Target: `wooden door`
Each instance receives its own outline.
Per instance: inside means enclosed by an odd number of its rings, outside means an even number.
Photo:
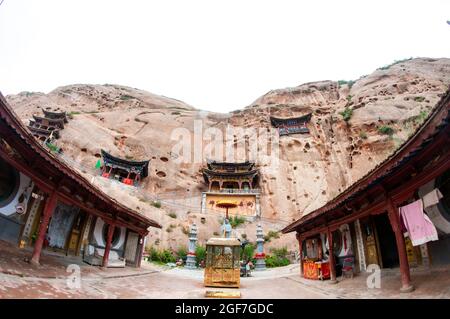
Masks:
[[[68,251],[71,253],[76,254],[77,251],[80,234],[80,233],[78,230],[74,229],[71,234],[69,242]]]
[[[367,265],[374,264],[380,265],[379,260],[377,243],[375,229],[372,220],[369,218],[361,222],[362,230],[364,242],[365,243],[366,263]]]
[[[137,233],[133,232],[129,231],[131,232],[128,232],[125,250],[125,256],[126,262],[134,263],[136,260],[137,249],[139,240],[139,236]]]
[[[87,220],[87,214],[82,211],[80,211],[77,215],[73,223],[72,227],[71,232],[68,238],[67,248],[66,255],[71,254],[77,256],[79,255],[82,237],[83,230]]]

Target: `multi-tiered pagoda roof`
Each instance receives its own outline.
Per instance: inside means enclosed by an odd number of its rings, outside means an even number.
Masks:
[[[280,136],[294,134],[306,134],[310,132],[306,124],[310,121],[311,117],[311,113],[303,116],[299,117],[284,118],[270,117],[271,124],[278,129]]]
[[[225,183],[235,182],[238,185],[242,186],[243,182],[251,188],[255,188],[259,174],[259,170],[255,167],[255,163],[250,161],[240,162],[222,162],[207,160],[207,168],[203,168],[203,175],[205,182],[211,186],[213,182],[217,182],[221,185]]]

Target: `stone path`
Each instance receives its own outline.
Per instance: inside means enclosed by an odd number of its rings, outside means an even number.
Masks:
[[[141,268],[102,269],[84,264],[79,259],[56,256],[48,252],[42,257],[42,266],[36,267],[25,261],[30,252],[12,247],[4,247],[0,242],[0,298],[186,298],[203,298],[206,290],[229,290],[208,288],[203,287],[203,270],[189,270],[182,268],[168,268],[143,261]],[[381,289],[368,289],[366,284],[367,274],[361,274],[351,279],[340,280],[338,284],[332,285],[327,281],[315,281],[302,278],[298,275],[299,265],[291,265],[259,272],[253,270],[252,277],[241,278],[241,298],[267,298],[271,299],[284,298],[306,299],[313,298],[450,298],[450,268],[426,270],[413,269],[411,274],[416,290],[408,295],[399,293],[400,280],[397,269],[382,272]],[[65,270],[70,263],[80,266],[81,274],[81,288],[70,288],[68,281],[73,275]]]

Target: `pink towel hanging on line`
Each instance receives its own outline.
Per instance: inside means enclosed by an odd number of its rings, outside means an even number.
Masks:
[[[417,246],[425,243],[429,241],[433,241],[438,240],[438,236],[437,231],[434,225],[426,214],[424,213],[422,200],[418,200],[410,204],[400,207],[399,210],[400,216],[407,230],[408,230],[409,236],[412,242],[413,246]]]

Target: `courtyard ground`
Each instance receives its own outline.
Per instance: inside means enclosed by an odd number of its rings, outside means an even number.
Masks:
[[[22,250],[4,242],[0,242],[0,298],[186,298],[204,298],[205,290],[219,290],[223,291],[229,289],[207,288],[203,287],[203,271],[161,266],[143,261],[140,269],[127,267],[120,269],[94,267],[81,262],[80,258],[69,258],[47,252],[43,254],[40,266],[33,266],[26,261],[32,253],[28,250]],[[367,274],[361,274],[351,279],[339,279],[338,283],[333,285],[326,281],[318,281],[308,280],[300,277],[298,264],[252,273],[253,277],[241,278],[241,298],[267,298],[271,299],[284,298],[306,299],[317,298],[450,298],[450,268],[412,269],[411,276],[416,289],[413,293],[403,294],[399,292],[400,280],[397,268],[382,272],[380,288],[368,289],[366,284]],[[81,284],[79,288],[70,288],[67,281],[74,275],[66,271],[68,264],[80,265],[81,274]]]

